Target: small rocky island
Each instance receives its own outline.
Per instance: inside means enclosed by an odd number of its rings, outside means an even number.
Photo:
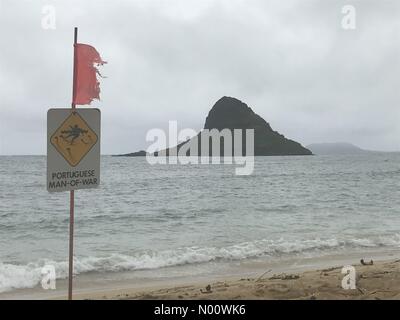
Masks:
[[[273,156],[296,155],[312,155],[312,152],[297,142],[286,138],[283,135],[272,129],[268,122],[258,115],[249,107],[244,103],[236,98],[228,97],[221,97],[215,104],[210,111],[205,122],[204,129],[216,129],[220,130],[227,129],[233,130],[234,129],[254,129],[254,152],[255,156]],[[119,156],[146,156],[145,150],[133,153],[125,154]],[[178,150],[184,145],[191,142],[190,140],[177,145]],[[200,135],[198,135],[199,139],[199,153],[201,152]],[[223,155],[223,140],[221,143],[221,155]],[[243,152],[245,149],[245,143],[243,143]],[[166,154],[169,155],[169,150],[166,150]],[[244,136],[242,141],[245,142]]]

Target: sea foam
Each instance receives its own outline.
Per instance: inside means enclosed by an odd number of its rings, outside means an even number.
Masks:
[[[115,253],[107,256],[99,257],[92,256],[86,257],[74,257],[74,274],[81,274],[92,272],[116,272],[155,269],[183,265],[205,263],[213,261],[231,261],[261,257],[300,256],[306,254],[314,254],[319,256],[334,251],[355,248],[390,247],[400,247],[400,234],[391,236],[383,236],[372,239],[361,238],[341,240],[333,239],[323,239],[317,238],[313,239],[289,241],[284,239],[272,240],[261,240],[246,242],[224,247],[185,247],[172,250],[154,251],[144,251],[129,255]],[[40,284],[42,277],[42,268],[46,265],[51,265],[55,267],[57,279],[65,279],[68,274],[68,261],[55,261],[43,259],[23,265],[0,263],[0,292],[21,288],[32,288]]]

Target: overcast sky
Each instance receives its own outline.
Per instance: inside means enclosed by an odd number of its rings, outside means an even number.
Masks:
[[[367,149],[400,151],[400,0],[365,1],[270,0],[157,0],[106,1],[38,0],[0,0],[0,154],[46,154],[46,112],[49,107],[70,107],[72,82],[73,26],[79,26],[79,42],[93,44],[108,63],[101,70],[107,78],[101,80],[101,101],[92,104],[102,110],[102,152],[106,154],[131,152],[146,148],[150,144],[145,141],[147,131],[152,128],[167,128],[168,120],[177,120],[180,128],[202,129],[208,111],[217,100],[224,95],[236,97],[247,104],[282,134],[305,145],[318,142],[348,141]],[[356,10],[356,30],[342,29],[342,6],[352,3]],[[56,30],[42,28],[43,10],[44,5],[54,5],[56,16]]]

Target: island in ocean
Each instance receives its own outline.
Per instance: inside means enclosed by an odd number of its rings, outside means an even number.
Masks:
[[[227,129],[231,130],[236,129],[254,129],[254,156],[274,156],[297,155],[312,155],[311,151],[295,141],[288,139],[283,135],[272,129],[268,122],[258,115],[246,104],[236,98],[224,96],[215,103],[208,115],[205,122],[204,129],[215,129],[220,130]],[[132,157],[139,156],[146,156],[146,151],[142,151],[120,155],[118,156],[128,156]],[[187,143],[190,143],[190,139],[176,146],[178,150]],[[199,153],[201,153],[201,138],[199,133],[198,137],[199,149]],[[221,141],[221,154],[223,157],[223,141]],[[169,156],[169,150],[164,150],[166,155]],[[243,152],[245,149],[245,143],[243,143]],[[245,142],[244,137],[242,142]],[[210,149],[210,156],[212,154]]]
[[[345,142],[334,142],[332,143],[316,143],[308,145],[307,148],[311,150],[313,154],[320,155],[357,155],[369,153],[374,152],[369,150],[362,149],[359,147],[353,144]]]

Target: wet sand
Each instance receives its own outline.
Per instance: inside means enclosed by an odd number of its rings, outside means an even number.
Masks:
[[[318,258],[309,258],[282,260],[273,262],[266,260],[246,260],[233,263],[218,270],[213,269],[202,274],[198,274],[199,269],[194,264],[190,270],[185,266],[174,268],[167,268],[156,271],[129,271],[122,273],[91,273],[74,276],[74,299],[233,299],[376,299],[400,299],[400,262],[398,249],[386,252],[372,251],[338,255],[325,256]],[[0,299],[66,299],[68,279],[58,279],[57,284],[57,290],[43,290],[40,285],[31,288],[14,290],[9,292],[0,293]],[[343,276],[342,268],[347,265],[352,265],[355,269],[356,289],[343,290],[342,285]],[[361,265],[360,260],[362,256],[367,261],[374,260],[373,265]]]
[[[298,273],[287,273],[273,274],[268,270],[258,277],[244,278],[233,278],[211,282],[193,283],[188,283],[184,285],[170,286],[159,288],[139,289],[122,289],[105,292],[99,292],[91,294],[77,295],[76,299],[209,299],[230,299],[234,300],[247,299],[373,299],[400,299],[400,260],[376,262],[372,265],[353,264],[356,270],[356,289],[342,289],[342,279],[346,275],[342,273],[342,266],[302,272]]]

